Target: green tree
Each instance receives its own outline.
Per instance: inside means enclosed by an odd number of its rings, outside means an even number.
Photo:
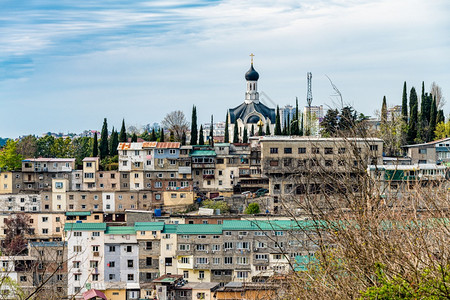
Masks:
[[[198,144],[200,145],[204,145],[204,141],[203,128],[201,124],[200,129],[199,136],[199,140]]]
[[[109,152],[111,156],[119,155],[118,154],[118,148],[117,150],[119,143],[119,136],[117,131],[116,131],[113,126],[112,132],[110,138],[110,148]]]
[[[140,135],[140,139],[141,138],[145,141],[150,141],[151,137],[148,131],[147,130],[143,130],[145,131]]]
[[[164,128],[161,128],[160,131],[159,138],[159,142],[165,142],[165,137]]]
[[[39,157],[48,157],[46,158],[52,157],[51,150],[53,146],[55,139],[54,137],[50,135],[47,135],[42,137],[37,140],[37,151],[36,156]]]
[[[272,135],[271,134],[269,122],[267,122],[266,125],[265,135],[268,136]]]
[[[105,117],[104,120],[101,132],[100,143],[99,148],[100,160],[104,159],[105,158],[109,155],[108,140],[108,133],[107,120]]]
[[[93,157],[98,157],[98,143],[97,132],[94,133],[93,148],[92,153]]]
[[[299,135],[302,136],[304,135],[304,122],[303,113],[301,116],[301,121],[299,131]]]
[[[441,109],[439,110],[438,111],[436,119],[436,123],[438,123],[445,122],[444,111]]]
[[[233,141],[233,143],[239,143],[239,130],[237,120],[237,118],[234,123]]]
[[[263,130],[263,126],[258,126],[258,136],[263,136],[264,134]]]
[[[429,129],[430,124],[431,116],[432,96],[427,93],[425,93],[422,97],[420,114],[419,115],[418,134],[417,141],[420,142],[428,142],[431,140],[429,135],[430,127]]]
[[[230,142],[229,135],[229,130],[228,125],[229,127],[228,118],[228,110],[227,113],[225,121],[225,126],[224,141],[225,143],[229,143]]]
[[[337,109],[329,109],[325,115],[320,125],[322,129],[321,132],[322,136],[327,137],[332,137],[336,136],[337,131],[338,127],[338,115],[339,113]]]
[[[169,142],[174,142],[175,140],[175,136],[173,131],[170,131],[169,138]]]
[[[157,141],[157,137],[156,135],[155,128],[152,128],[151,134],[150,137],[150,141]]]
[[[186,141],[187,137],[186,136],[186,132],[183,132],[181,140],[181,145],[186,145]]]
[[[32,135],[28,135],[28,136],[23,137],[18,141],[17,145],[17,149],[18,153],[22,155],[22,157],[27,158],[31,158],[36,157],[37,149],[37,139],[36,137]]]
[[[135,133],[133,133],[131,138],[131,142],[137,142],[137,134]]]
[[[281,123],[280,116],[279,107],[277,104],[276,117],[276,121],[275,125],[274,134],[275,135],[277,136],[282,135]]]
[[[211,115],[210,133],[209,136],[209,144],[212,145],[214,144],[214,134],[213,132],[214,128],[213,119],[213,115]]]
[[[195,105],[194,105],[192,110],[192,114],[191,131],[191,135],[190,144],[192,145],[196,145],[198,140],[197,121],[197,114]]]
[[[9,140],[8,140],[3,148],[0,152],[0,170],[12,171],[15,170],[20,170],[23,157],[18,153],[17,148],[17,141]]]
[[[298,99],[296,96],[296,106],[292,122],[291,127],[291,134],[294,135],[298,135],[300,134],[300,130],[299,125],[300,127],[299,116]]]
[[[428,136],[430,141],[434,140],[435,136],[434,133],[436,129],[437,121],[437,109],[436,100],[434,97],[431,104],[430,118],[430,122]]]
[[[260,207],[258,203],[250,203],[245,210],[245,214],[256,214],[260,213]]]
[[[251,125],[250,135],[251,137],[255,135],[254,130],[254,124]]]
[[[436,139],[440,139],[450,137],[450,121],[446,122],[441,122],[437,124],[436,129],[434,133],[434,135]]]
[[[70,158],[74,156],[74,150],[71,139],[68,137],[64,139],[61,137],[57,139],[56,138],[51,150],[52,157],[65,158]]]
[[[412,87],[410,93],[409,108],[410,106],[410,114],[408,126],[407,139],[407,143],[409,144],[413,144],[417,136],[418,111],[418,102],[417,95],[416,91],[414,87]]]
[[[247,127],[244,127],[243,136],[243,143],[248,143],[248,138]]]
[[[82,161],[85,157],[89,157],[92,155],[93,145],[93,138],[87,137],[81,137],[72,140],[73,147],[74,151],[74,158],[76,159],[76,163],[79,167],[80,166],[82,165]]]
[[[387,122],[387,109],[386,96],[384,96],[383,99],[381,113],[381,122],[382,124],[386,124]]]
[[[403,120],[407,125],[408,121],[408,109],[407,104],[408,106],[407,91],[407,87],[406,82],[405,80],[403,88],[402,101],[402,114]]]
[[[124,118],[122,124],[122,125],[119,136],[119,142],[126,142],[128,141],[127,136],[125,124]]]

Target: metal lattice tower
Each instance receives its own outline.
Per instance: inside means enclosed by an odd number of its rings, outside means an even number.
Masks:
[[[313,73],[309,72],[307,74],[307,103],[309,107],[311,107],[312,99],[313,101],[312,92],[312,74]]]

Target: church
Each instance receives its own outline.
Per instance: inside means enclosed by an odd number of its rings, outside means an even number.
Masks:
[[[260,102],[257,87],[257,82],[259,78],[259,73],[253,68],[253,55],[252,53],[251,65],[249,70],[245,74],[246,86],[246,90],[244,102],[235,108],[228,109],[228,118],[230,141],[233,141],[234,136],[234,127],[238,126],[239,141],[242,142],[244,133],[244,128],[247,128],[247,132],[249,137],[251,136],[251,129],[253,125],[255,135],[257,135],[261,126],[263,134],[267,134],[266,129],[270,127],[270,134],[273,135],[276,118],[276,114],[275,109],[267,107],[267,106]]]

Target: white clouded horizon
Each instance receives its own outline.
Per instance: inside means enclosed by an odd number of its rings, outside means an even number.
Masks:
[[[57,132],[79,132],[85,129],[99,129],[105,116],[111,126],[119,127],[123,117],[130,124],[145,124],[161,121],[166,113],[176,109],[182,109],[190,120],[191,105],[197,104],[200,122],[208,122],[211,114],[218,120],[224,120],[227,108],[238,106],[243,100],[245,89],[244,74],[249,66],[249,53],[255,53],[255,67],[260,74],[259,87],[281,106],[294,103],[296,95],[304,106],[306,99],[306,72],[312,71],[314,104],[332,105],[332,90],[325,74],[338,86],[347,101],[359,111],[371,116],[381,105],[382,96],[386,95],[390,105],[400,104],[403,81],[419,89],[423,79],[427,89],[434,80],[441,86],[447,99],[450,91],[450,45],[448,16],[450,5],[445,0],[425,1],[414,0],[344,1],[245,1],[229,0],[213,1],[190,1],[106,2],[92,6],[80,4],[71,7],[66,0],[58,6],[41,0],[34,7],[9,1],[6,9],[17,13],[0,16],[0,102],[3,114],[0,136],[14,137],[30,133]]]

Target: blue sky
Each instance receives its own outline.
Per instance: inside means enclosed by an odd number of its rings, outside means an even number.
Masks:
[[[10,137],[47,132],[80,132],[86,129],[100,129],[104,117],[108,118],[109,125],[119,127],[123,117],[128,124],[137,126],[161,121],[168,112],[178,109],[183,110],[189,119],[193,103],[198,106],[199,122],[208,122],[211,114],[218,120],[224,120],[227,108],[239,105],[244,100],[245,86],[244,74],[250,66],[249,53],[255,53],[255,69],[260,73],[259,88],[279,105],[294,104],[296,95],[301,105],[306,105],[306,72],[313,72],[313,104],[336,105],[332,89],[325,75],[329,76],[340,90],[346,102],[367,115],[374,115],[374,111],[380,108],[382,98],[385,94],[389,105],[400,104],[403,82],[420,90],[421,81],[425,81],[426,89],[434,81],[441,86],[446,99],[450,102],[450,3],[446,0],[382,0],[378,1],[350,0],[286,0],[160,1],[22,1],[2,0],[0,4],[0,137]],[[448,104],[444,113],[450,113]]]

